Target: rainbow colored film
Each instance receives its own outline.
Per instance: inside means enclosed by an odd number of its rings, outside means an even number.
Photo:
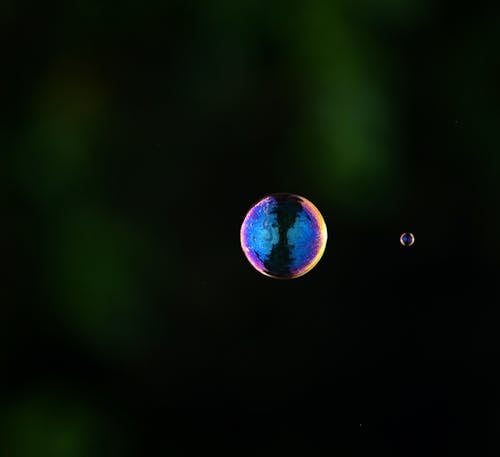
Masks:
[[[299,277],[310,271],[320,260],[326,247],[327,235],[327,228],[321,213],[310,201],[303,197],[288,193],[279,193],[267,196],[255,204],[248,212],[242,224],[240,234],[241,246],[247,258],[254,268],[263,274],[274,278],[289,279]]]

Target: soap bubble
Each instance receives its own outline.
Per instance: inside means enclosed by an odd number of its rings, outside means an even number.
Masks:
[[[400,238],[400,242],[403,246],[408,247],[412,246],[414,243],[415,239],[414,235],[410,232],[405,232],[401,234]]]
[[[273,278],[288,279],[299,277],[310,271],[320,260],[326,247],[327,231],[323,217],[317,208],[306,198],[291,193],[277,193],[265,197],[258,202],[248,211],[241,227],[240,238],[242,249],[252,266],[261,273]]]

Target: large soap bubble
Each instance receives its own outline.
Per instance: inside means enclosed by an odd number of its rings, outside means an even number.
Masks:
[[[241,227],[240,236],[242,249],[252,266],[261,273],[274,278],[285,279],[292,279],[303,275],[311,270],[318,262],[322,256],[326,246],[327,236],[326,224],[320,212],[310,201],[303,197],[288,193],[277,193],[265,197],[255,204],[248,212]]]

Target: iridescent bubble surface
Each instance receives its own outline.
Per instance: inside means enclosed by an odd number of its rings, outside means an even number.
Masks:
[[[412,246],[414,243],[415,239],[414,235],[410,232],[404,232],[400,237],[400,242],[403,246],[408,247]]]
[[[274,278],[289,279],[299,277],[310,271],[320,260],[326,247],[327,235],[327,229],[323,217],[317,208],[307,199],[298,195],[287,193],[277,193],[265,197],[255,204],[248,212],[241,227],[240,236],[242,249],[252,266],[261,273]]]

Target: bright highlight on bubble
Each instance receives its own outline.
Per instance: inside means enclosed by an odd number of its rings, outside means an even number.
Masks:
[[[410,232],[404,232],[400,237],[400,242],[403,246],[408,247],[412,246],[414,243],[415,239],[414,235]]]
[[[299,277],[310,271],[320,260],[325,250],[327,238],[327,228],[321,213],[310,201],[303,197],[288,193],[277,193],[265,197],[255,204],[247,213],[242,224],[240,232],[241,247],[250,264],[259,272],[269,277],[281,279],[290,279]]]

